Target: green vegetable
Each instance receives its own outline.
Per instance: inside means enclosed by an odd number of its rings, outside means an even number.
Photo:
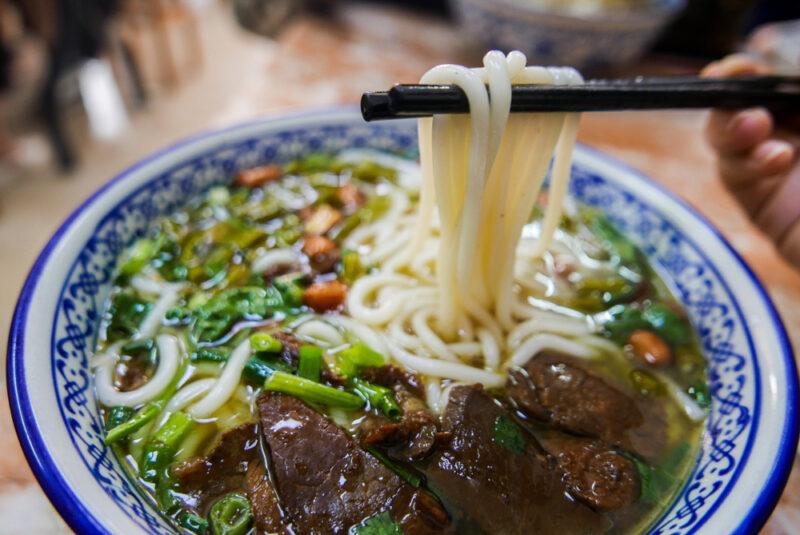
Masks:
[[[515,454],[521,454],[525,452],[526,446],[526,440],[520,427],[512,420],[504,415],[500,415],[494,420],[493,437],[493,441],[503,447]]]
[[[280,293],[286,306],[295,308],[302,306],[302,302],[304,290],[302,274],[290,273],[276,278],[273,282],[274,286]]]
[[[612,319],[603,325],[604,334],[615,342],[620,345],[624,345],[632,332],[641,329],[650,329],[650,324],[643,318],[642,313],[638,308],[634,308],[630,306],[618,305],[608,311],[611,313]]]
[[[155,495],[157,503],[160,509],[169,515],[174,514],[182,508],[183,503],[178,495],[177,488],[177,482],[171,477],[169,468],[165,466],[161,470],[158,476],[155,486]]]
[[[206,199],[209,204],[214,205],[225,205],[230,199],[230,194],[227,188],[223,186],[217,186],[209,189],[206,194]]]
[[[688,323],[671,309],[667,306],[661,303],[654,303],[645,309],[642,316],[659,335],[673,345],[681,345],[687,343],[691,340],[691,329]]]
[[[246,496],[240,493],[231,493],[218,500],[211,508],[209,512],[209,524],[211,531],[214,535],[243,535],[247,533],[252,525],[253,519],[250,503]]]
[[[365,274],[366,270],[362,264],[359,254],[354,251],[346,250],[342,253],[340,273],[340,277],[344,283],[350,285],[357,279]]]
[[[603,214],[595,213],[591,221],[590,227],[596,235],[605,241],[607,246],[617,255],[624,264],[637,265],[641,265],[641,259],[640,254],[636,246],[621,233],[616,228]]]
[[[302,345],[299,349],[298,376],[307,379],[318,382],[320,377],[322,358],[322,348],[311,345]]]
[[[351,530],[351,535],[402,535],[403,533],[399,525],[392,520],[387,510],[366,520]]]
[[[188,512],[182,512],[178,519],[178,524],[183,528],[195,534],[201,535],[207,532],[209,526],[207,521],[198,515]]]
[[[389,389],[357,378],[350,379],[350,387],[371,406],[379,411],[391,420],[398,420],[402,415],[402,411],[395,398],[393,391]]]
[[[336,356],[336,366],[340,374],[345,377],[353,377],[357,376],[360,370],[367,367],[377,367],[381,366],[386,362],[382,355],[363,343],[359,342],[339,352]]]
[[[129,292],[122,292],[117,294],[112,298],[108,313],[110,318],[107,325],[106,336],[108,342],[112,342],[133,337],[138,331],[140,325],[153,305]]]
[[[229,357],[229,350],[218,348],[201,348],[190,354],[190,360],[193,362],[226,362]]]
[[[283,307],[283,300],[278,290],[271,286],[266,288],[252,287],[233,288],[224,291],[212,298],[205,304],[197,308],[193,313],[194,320],[191,327],[191,333],[194,340],[198,342],[210,342],[219,339],[231,329],[236,322],[244,319],[249,320],[264,319]]]
[[[304,401],[334,407],[339,407],[349,410],[358,410],[365,404],[359,396],[317,383],[311,380],[289,374],[284,372],[276,371],[264,383],[265,390],[281,392],[298,398]]]
[[[274,359],[266,360],[257,356],[248,360],[244,368],[243,373],[244,378],[255,385],[262,385],[275,371],[290,372],[290,367],[280,360]]]
[[[251,335],[249,339],[252,350],[258,352],[263,352],[276,353],[282,350],[283,347],[280,341],[267,333],[259,332]]]
[[[115,421],[122,417],[122,413],[127,412],[125,407],[114,407],[111,411],[107,425],[107,433],[104,441],[107,445],[129,436],[144,426],[157,416],[161,410],[161,403],[153,402],[146,405],[134,415],[117,424],[112,426],[112,416],[116,412]]]
[[[326,171],[330,169],[333,162],[333,158],[331,155],[319,153],[314,153],[302,159],[295,160],[286,165],[285,169],[288,174],[306,174],[316,172]]]
[[[140,475],[144,481],[154,482],[162,470],[171,463],[181,443],[192,428],[194,423],[190,416],[180,410],[172,413],[165,424],[155,432],[149,443],[145,445],[143,457],[140,466]]]
[[[125,256],[124,262],[121,266],[119,272],[125,275],[134,275],[140,271],[155,257],[162,245],[163,238],[159,237],[161,239],[154,239],[144,238],[140,239],[130,248]]]
[[[106,424],[106,429],[110,431],[131,419],[136,412],[133,408],[124,406],[116,406],[109,409],[108,418]]]

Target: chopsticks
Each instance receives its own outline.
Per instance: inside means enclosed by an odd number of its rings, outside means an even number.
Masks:
[[[666,77],[600,80],[589,80],[583,85],[564,86],[542,85],[512,85],[511,112],[567,112],[674,109],[767,107],[775,111],[800,111],[800,77],[776,76],[747,76],[730,78]],[[451,85],[416,85],[400,84],[386,91],[364,93],[361,100],[361,110],[365,121],[428,116],[439,114],[468,113],[469,106],[466,96],[459,87]]]

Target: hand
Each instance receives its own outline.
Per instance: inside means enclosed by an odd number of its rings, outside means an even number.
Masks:
[[[774,242],[784,256],[796,266],[800,268],[800,160],[800,116],[775,117],[763,107],[739,111],[716,110],[711,113],[706,128],[706,137],[716,152],[719,174],[725,185],[738,200],[752,219]],[[769,73],[768,68],[744,56],[734,55],[708,65],[701,74],[707,77],[720,77]]]

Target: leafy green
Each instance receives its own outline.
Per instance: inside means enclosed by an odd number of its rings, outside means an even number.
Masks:
[[[273,284],[280,293],[287,307],[295,308],[302,306],[303,293],[304,293],[303,274],[290,273],[290,274],[280,276],[273,280]]]
[[[271,286],[266,288],[252,287],[233,288],[222,292],[212,298],[193,312],[193,320],[190,331],[193,339],[197,342],[209,342],[217,340],[227,333],[235,323],[241,320],[258,320],[268,317],[278,310],[283,308],[283,300],[278,290]]]
[[[138,331],[140,325],[153,305],[145,300],[137,297],[131,292],[120,292],[113,296],[111,302],[108,313],[109,319],[107,326],[106,336],[109,343],[122,339],[132,338]]]
[[[493,441],[503,447],[515,454],[523,454],[526,448],[526,440],[520,427],[508,417],[504,415],[496,416],[493,429]]]
[[[402,535],[402,531],[399,525],[391,519],[388,510],[369,518],[360,524],[350,529],[349,535]]]
[[[663,303],[653,303],[643,311],[642,317],[661,337],[665,339],[674,346],[688,343],[691,339],[691,329],[688,322]]]

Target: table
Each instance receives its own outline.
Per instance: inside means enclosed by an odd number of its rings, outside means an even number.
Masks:
[[[461,36],[446,22],[391,9],[362,6],[344,7],[336,20],[302,18],[293,22],[275,43],[239,34],[219,5],[211,8],[202,21],[201,30],[211,32],[215,46],[207,50],[206,73],[197,84],[206,84],[200,98],[191,89],[136,121],[135,129],[124,142],[127,149],[111,151],[112,163],[100,156],[93,162],[90,157],[62,203],[56,203],[55,216],[40,210],[44,222],[35,237],[41,244],[58,220],[105,177],[174,139],[201,129],[251,117],[258,114],[314,105],[355,102],[361,91],[383,89],[398,81],[415,81],[431,65],[444,62],[477,63],[481,55],[465,47]],[[702,139],[703,114],[695,112],[652,112],[644,113],[611,113],[584,115],[579,140],[600,149],[637,168],[680,195],[714,223],[753,267],[781,312],[797,352],[800,345],[800,274],[781,260],[772,246],[750,223],[716,179],[712,154]],[[66,531],[35,485],[13,434],[5,400],[0,408],[0,497],[0,533],[52,533]],[[800,525],[800,471],[797,459],[790,483],[764,532],[773,535],[795,533]],[[22,256],[28,264],[34,259],[32,250],[24,249]],[[228,64],[232,53],[243,66]],[[21,282],[22,268],[13,278]],[[222,95],[216,103],[208,95]],[[40,196],[60,194],[48,190]],[[648,71],[658,67],[648,63]]]

